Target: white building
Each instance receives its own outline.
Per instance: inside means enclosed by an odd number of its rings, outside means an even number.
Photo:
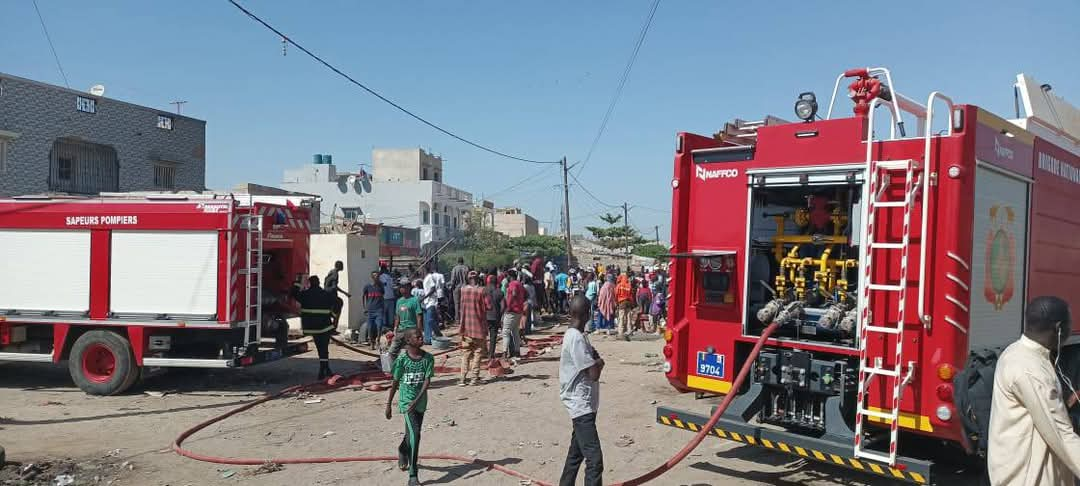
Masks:
[[[322,196],[323,224],[344,219],[352,219],[361,222],[420,228],[420,245],[435,241],[444,241],[458,234],[464,227],[473,203],[472,194],[443,183],[443,161],[440,157],[418,148],[405,149],[373,149],[372,154],[372,172],[358,169],[353,172],[340,171],[331,163],[314,163],[295,169],[285,171],[281,187],[287,190]]]

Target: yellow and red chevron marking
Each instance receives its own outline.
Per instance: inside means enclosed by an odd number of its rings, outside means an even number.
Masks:
[[[908,471],[881,463],[848,457],[838,455],[776,441],[764,439],[759,440],[749,435],[743,435],[733,431],[726,431],[719,428],[715,428],[709,433],[719,438],[775,450],[791,455],[860,471],[873,473],[883,477],[911,482],[919,484],[928,484],[928,479],[918,472]],[[696,432],[701,431],[702,425],[660,415],[659,420],[662,424]]]

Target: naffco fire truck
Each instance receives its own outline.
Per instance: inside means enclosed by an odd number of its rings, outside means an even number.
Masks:
[[[287,319],[298,315],[297,303],[287,297],[290,286],[305,279],[309,269],[310,208],[305,205],[263,203],[245,196],[150,194],[89,197],[33,196],[0,200],[0,341],[0,361],[59,362],[66,360],[74,382],[89,394],[108,395],[122,392],[142,377],[144,370],[173,367],[229,368],[247,366],[305,352],[306,341],[289,341]]]
[[[914,483],[931,483],[935,457],[980,457],[980,429],[970,426],[976,406],[958,410],[958,376],[976,356],[984,360],[1020,337],[1026,300],[1043,294],[1066,298],[1076,314],[1080,307],[1080,112],[1026,74],[1016,77],[1017,119],[1007,120],[934,91],[921,104],[898,93],[886,68],[859,68],[838,75],[825,117],[820,117],[813,92],[798,96],[795,123],[771,117],[757,122],[733,121],[713,136],[679,133],[674,158],[670,317],[664,350],[666,377],[677,390],[736,396],[709,434],[811,460]],[[712,414],[660,407],[657,422],[698,432]],[[745,384],[732,383],[767,326],[779,325],[753,361]],[[845,83],[855,116],[833,117],[836,94]]]

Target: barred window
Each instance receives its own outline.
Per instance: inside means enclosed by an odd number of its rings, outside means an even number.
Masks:
[[[160,189],[175,190],[175,178],[176,166],[169,164],[159,163],[154,165],[154,187]]]
[[[50,155],[50,168],[48,182],[50,191],[80,194],[96,194],[102,192],[114,192],[119,190],[118,177],[118,160],[116,151],[112,147],[68,138],[55,139]]]
[[[158,115],[157,120],[157,128],[167,130],[173,130],[173,118],[169,116],[162,115]]]

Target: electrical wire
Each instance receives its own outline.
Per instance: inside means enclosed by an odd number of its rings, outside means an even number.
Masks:
[[[355,79],[301,45],[297,42],[253,13],[242,6],[235,0],[226,0],[246,15],[280,37],[283,42],[290,44],[324,66],[356,86],[382,101],[420,122],[444,134],[473,147],[489,153],[510,159],[533,164],[560,164],[562,161],[545,161],[530,159],[509,154],[489,147],[459,135],[430,121],[397,103]]]
[[[621,208],[623,205],[617,205],[609,204],[601,200],[593,194],[587,188],[573,173],[569,173],[570,176],[574,181],[578,183],[578,187],[584,191],[588,196],[603,206],[606,206],[612,208]]]
[[[665,213],[669,214],[672,212],[669,210],[665,210],[653,208],[646,206],[638,205],[633,206],[633,207],[638,209],[642,209],[659,213]]]
[[[654,0],[645,23],[641,29],[630,57],[627,62],[618,84],[603,118],[597,133],[592,142],[586,156],[578,170],[578,174],[580,175],[591,158],[603,134],[617,104],[620,98],[631,71],[648,32],[660,2],[660,0]]]
[[[517,182],[512,185],[494,192],[494,193],[483,195],[483,199],[490,200],[497,196],[517,188],[529,181],[535,179],[551,169],[551,166],[546,166],[539,171]]]
[[[51,38],[42,15],[38,6],[37,0],[33,0],[33,5],[38,17],[40,23],[59,71],[64,81],[65,86],[70,89],[70,85],[68,79],[59,59],[58,55]]]

